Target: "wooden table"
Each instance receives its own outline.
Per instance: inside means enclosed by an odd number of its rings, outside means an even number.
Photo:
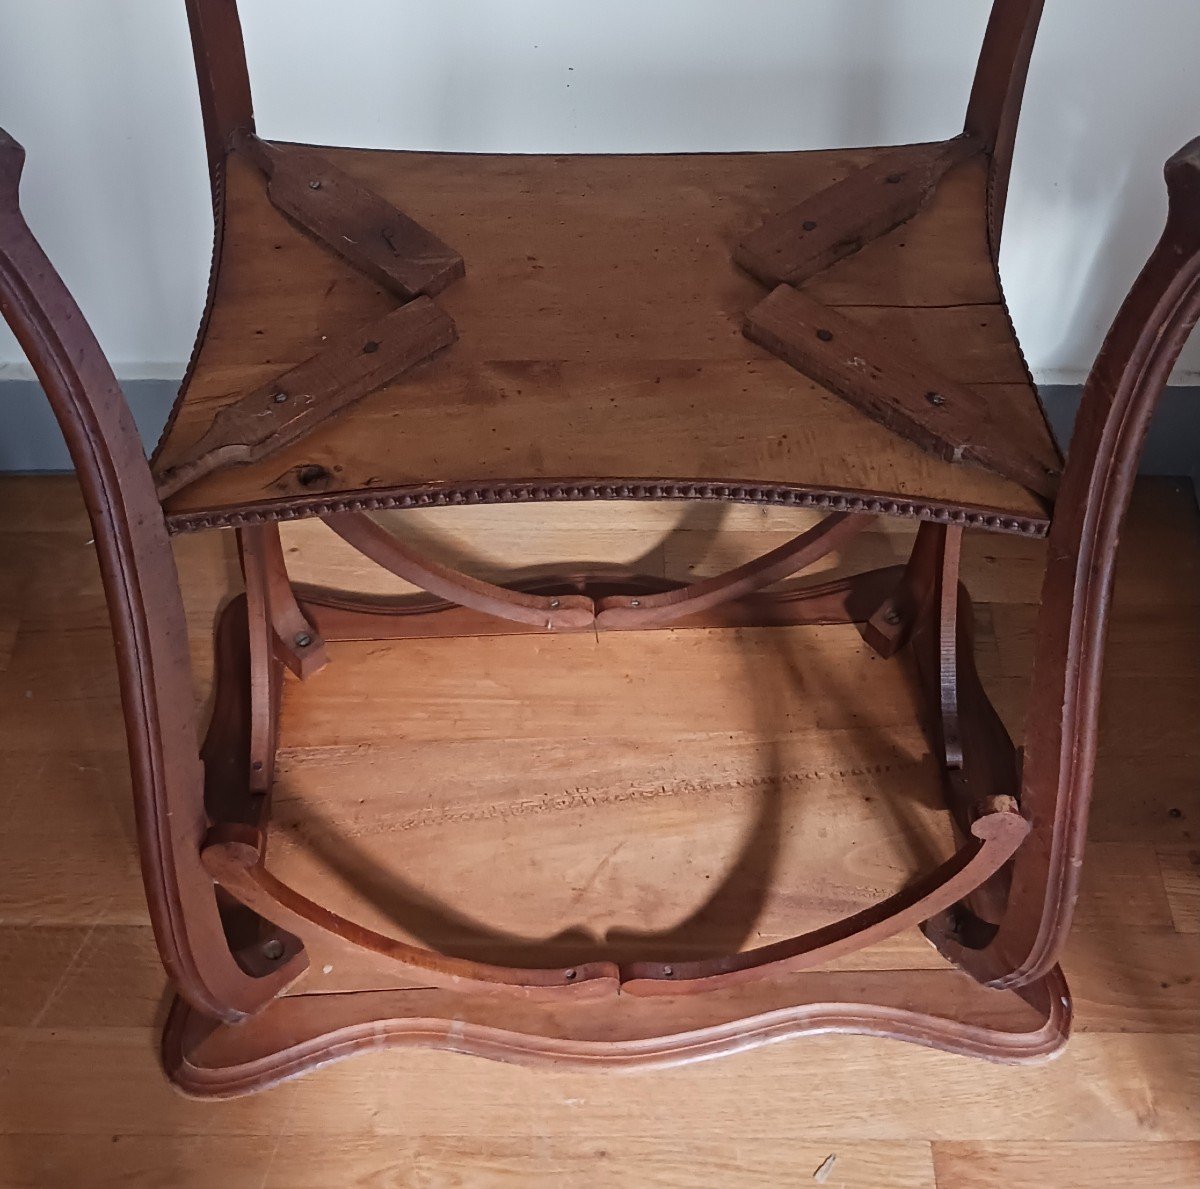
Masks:
[[[936,144],[853,151],[689,157],[475,158],[278,145],[257,135],[233,0],[190,0],[218,229],[208,306],[184,388],[148,467],[107,361],[18,213],[19,146],[0,139],[0,298],[60,417],[89,502],[119,649],[146,889],[162,959],[179,994],[163,1030],[169,1077],[192,1095],[236,1096],[355,1052],[387,1045],[436,1046],[527,1064],[592,1068],[672,1065],[810,1032],[867,1032],[1007,1062],[1043,1061],[1066,1041],[1072,1006],[1057,960],[1072,921],[1092,784],[1100,669],[1116,547],[1148,418],[1200,310],[1200,141],[1167,164],[1172,218],[1099,356],[1064,469],[1005,309],[996,268],[1016,120],[1042,3],[996,0],[963,133]],[[584,503],[627,517],[645,505],[753,506],[790,525],[789,537],[704,578],[678,578],[645,566],[579,565],[490,580],[387,527],[374,513],[494,505],[497,513]],[[959,573],[965,531],[1049,540],[1023,754],[976,672],[973,604]],[[219,613],[207,738],[198,740],[181,596],[168,534],[233,529],[245,586]],[[426,593],[385,597],[295,581],[279,524],[306,519],[386,573]],[[579,836],[548,880],[525,826],[552,815]],[[863,542],[887,522],[920,526],[907,548],[884,555]],[[644,848],[633,885],[616,863],[630,836]],[[408,867],[388,870],[393,831],[415,850]],[[578,814],[612,804],[607,842]],[[717,772],[725,795],[697,803]],[[775,884],[786,859],[807,875]],[[812,821],[791,821],[802,788]],[[454,854],[464,822],[479,836]]]

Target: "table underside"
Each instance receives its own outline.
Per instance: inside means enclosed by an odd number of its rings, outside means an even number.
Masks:
[[[501,499],[700,498],[793,503],[949,518],[1007,531],[1044,532],[1046,503],[1017,483],[973,464],[944,462],[899,436],[743,336],[743,321],[767,291],[731,259],[736,244],[765,221],[892,151],[880,149],[764,154],[532,157],[413,153],[322,148],[320,154],[462,252],[468,274],[436,297],[458,327],[459,341],[267,459],[211,473],[167,499],[166,511],[174,529],[358,508]],[[1051,469],[1061,463],[1004,306],[988,245],[986,160],[980,156],[951,169],[917,217],[804,283],[803,293],[930,359],[943,375],[978,391],[1013,446]],[[234,154],[226,161],[218,256],[211,306],[190,375],[154,463],[169,468],[204,434],[218,411],[320,351],[323,343],[389,313],[398,300],[289,222],[269,201],[261,172]]]

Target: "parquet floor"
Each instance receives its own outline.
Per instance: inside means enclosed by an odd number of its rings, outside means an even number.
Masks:
[[[207,1105],[182,1099],[163,1082],[154,1051],[165,991],[143,906],[132,828],[115,673],[90,535],[70,479],[0,479],[0,1134],[0,1186],[282,1186],[834,1186],[960,1189],[1196,1186],[1200,1177],[1200,521],[1190,487],[1150,480],[1139,489],[1123,548],[1108,669],[1099,782],[1078,922],[1065,963],[1077,1001],[1076,1033],[1062,1058],[1039,1069],[995,1067],[881,1040],[835,1037],[802,1040],[667,1073],[623,1075],[528,1071],[439,1053],[399,1052],[357,1059],[251,1099]],[[721,569],[791,534],[795,523],[764,510],[576,506],[533,516],[530,509],[475,509],[414,519],[410,529],[440,553],[491,573],[519,548],[535,563],[603,558],[673,575]],[[981,671],[1011,726],[1019,719],[1022,681],[1031,660],[1041,545],[1013,538],[969,537],[965,577],[978,602]],[[201,689],[214,606],[236,580],[231,541],[212,534],[178,540]],[[288,528],[287,547],[316,550],[301,576],[358,583],[356,564],[309,525]],[[904,551],[897,529],[864,536],[865,565],[884,564]]]

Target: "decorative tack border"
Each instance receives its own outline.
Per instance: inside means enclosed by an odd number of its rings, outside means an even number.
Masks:
[[[474,484],[434,484],[392,489],[385,492],[360,491],[332,497],[319,495],[238,505],[227,508],[166,515],[168,530],[174,533],[247,526],[356,512],[473,505],[555,502],[656,501],[724,502],[886,516],[960,526],[1036,538],[1047,536],[1049,517],[1018,516],[996,509],[920,499],[910,500],[883,495],[780,484],[749,484],[726,481],[614,480],[515,481]]]

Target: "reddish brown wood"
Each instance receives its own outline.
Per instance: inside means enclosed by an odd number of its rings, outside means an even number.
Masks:
[[[874,610],[863,629],[863,637],[870,646],[885,659],[893,656],[908,642],[913,630],[925,612],[935,589],[946,528],[941,525],[926,523],[920,526],[907,565],[898,574],[900,579],[891,593]]]
[[[240,530],[239,535],[243,554],[252,553],[256,561],[257,579],[264,588],[266,614],[273,638],[275,653],[299,679],[306,679],[323,669],[329,659],[320,635],[300,610],[288,575],[277,524],[271,524]]]
[[[240,130],[254,131],[253,106],[242,35],[236,0],[185,0],[191,34],[210,169],[215,181],[230,147],[233,134]]]
[[[995,0],[989,22],[966,117],[965,134],[979,139],[986,147],[992,162],[989,192],[989,228],[993,258],[998,258],[1018,124],[1031,60],[1046,0]]]
[[[1029,823],[1017,812],[1014,798],[1000,800],[991,811],[979,817],[972,826],[973,843],[899,893],[849,917],[799,937],[725,957],[680,963],[640,962],[622,968],[622,993],[633,995],[673,995],[701,993],[722,987],[803,970],[858,950],[926,920],[970,895],[1012,858],[1029,832]]]
[[[1016,801],[1008,797],[974,822],[972,844],[900,893],[847,918],[796,938],[721,958],[682,963],[638,962],[623,965],[601,962],[554,970],[507,968],[442,956],[385,936],[325,909],[274,877],[263,864],[265,837],[257,830],[244,826],[223,827],[213,832],[201,855],[206,868],[216,881],[248,908],[301,938],[315,930],[378,957],[393,976],[399,970],[433,985],[457,988],[472,986],[487,993],[547,997],[624,993],[639,996],[694,994],[800,971],[857,950],[920,923],[969,895],[1009,860],[1028,834],[1029,825],[1016,811]]]
[[[1071,1010],[1065,982],[1058,971],[1018,996],[980,998],[971,981],[952,971],[810,972],[774,982],[748,984],[702,995],[675,997],[620,996],[578,1003],[514,1003],[491,996],[457,994],[433,989],[282,998],[238,1029],[218,1029],[180,1004],[173,1006],[164,1034],[163,1059],[170,1078],[185,1094],[205,1098],[227,1098],[252,1093],[333,1061],[382,1048],[436,1048],[530,1066],[563,1069],[656,1069],[744,1051],[792,1037],[845,1032],[886,1036],[995,1062],[1024,1064],[1044,1061],[1062,1048],[1070,1028]]]
[[[961,735],[959,695],[959,674],[961,626],[958,619],[959,599],[959,579],[962,545],[962,529],[948,528],[945,532],[938,578],[938,706],[940,711],[941,759],[947,770],[960,770],[963,766],[963,747]],[[1016,790],[1007,790],[1011,797]]]
[[[379,640],[529,634],[545,631],[543,625],[518,623],[440,599],[424,596],[372,599],[311,587],[302,587],[297,591],[304,613],[326,640]],[[901,567],[890,567],[824,583],[755,592],[705,610],[690,612],[688,628],[727,628],[837,624],[863,622],[896,585],[903,572]],[[514,583],[512,589],[548,597],[580,594],[594,602],[613,597],[617,589],[625,600],[635,591],[647,596],[682,589],[685,584],[648,576],[607,574],[567,576]],[[642,630],[670,629],[673,623],[648,624]]]
[[[246,592],[246,605],[249,648],[250,723],[249,768],[249,788],[254,793],[266,795],[273,786],[275,757],[277,748],[282,674],[272,630],[270,600],[261,529],[240,530],[239,542]]]
[[[158,474],[158,496],[163,501],[205,475],[223,467],[246,464],[264,459],[303,437],[356,402],[456,340],[454,323],[431,299],[419,298],[351,334],[328,344],[321,352],[235,403],[225,407],[215,416],[211,428],[196,442],[187,455]]]
[[[746,335],[896,433],[938,457],[952,462],[971,461],[1018,482],[1038,494],[1051,499],[1057,488],[1057,468],[1049,462],[1032,458],[1011,442],[1007,427],[996,424],[986,401],[975,390],[940,375],[935,366],[915,355],[911,350],[875,330],[869,330],[784,284],[746,315]]]
[[[210,879],[199,864],[199,846],[206,825],[186,625],[170,543],[134,422],[107,361],[82,314],[20,215],[18,190],[25,155],[18,144],[0,130],[0,314],[11,327],[33,365],[66,439],[89,513],[116,643],[143,877],[158,949],[173,983],[190,1004],[215,1017],[235,1021],[270,1000],[293,976],[289,963],[258,979],[236,963],[225,937]]]
[[[425,558],[365,516],[350,514],[326,517],[324,522],[339,536],[382,567],[438,597],[495,617],[538,626],[547,631],[566,630],[590,627],[594,620],[594,608],[590,599],[580,596],[545,597],[525,594],[479,580]]]
[[[848,542],[871,523],[871,518],[838,514],[827,518],[812,529],[759,558],[720,575],[677,589],[647,596],[613,595],[602,598],[597,605],[596,626],[601,629],[634,630],[667,624],[742,598],[799,572]]]
[[[797,285],[862,249],[869,243],[913,218],[924,207],[947,171],[984,151],[980,141],[964,135],[946,142],[900,148],[874,164],[856,172],[771,220],[739,244],[734,253],[735,262],[763,283],[772,287],[782,284]]]
[[[407,972],[420,983],[454,989],[472,988],[482,993],[541,998],[585,997],[616,993],[620,973],[612,962],[595,962],[562,969],[523,969],[502,967],[445,956],[389,938],[328,910],[275,878],[264,866],[265,836],[247,826],[228,826],[213,830],[202,852],[203,864],[213,879],[241,902],[277,925],[300,936],[318,930],[357,950],[364,950],[381,960],[382,966],[392,974]]]
[[[236,136],[235,147],[263,170],[269,178],[268,193],[274,205],[316,239],[386,289],[408,301],[420,295],[434,296],[465,275],[463,257],[418,223],[343,172],[318,153],[300,147],[272,144],[249,133]]]
[[[1051,533],[1038,628],[1038,645],[1026,734],[1021,806],[1034,824],[1034,834],[1014,869],[1011,902],[994,941],[977,960],[957,955],[999,986],[1017,986],[1038,978],[1052,966],[1065,941],[1078,893],[1095,760],[1104,647],[1118,544],[1146,434],[1155,409],[1181,351],[1200,318],[1200,138],[1170,159],[1165,170],[1170,207],[1164,235],[1116,318],[1085,389]]]

